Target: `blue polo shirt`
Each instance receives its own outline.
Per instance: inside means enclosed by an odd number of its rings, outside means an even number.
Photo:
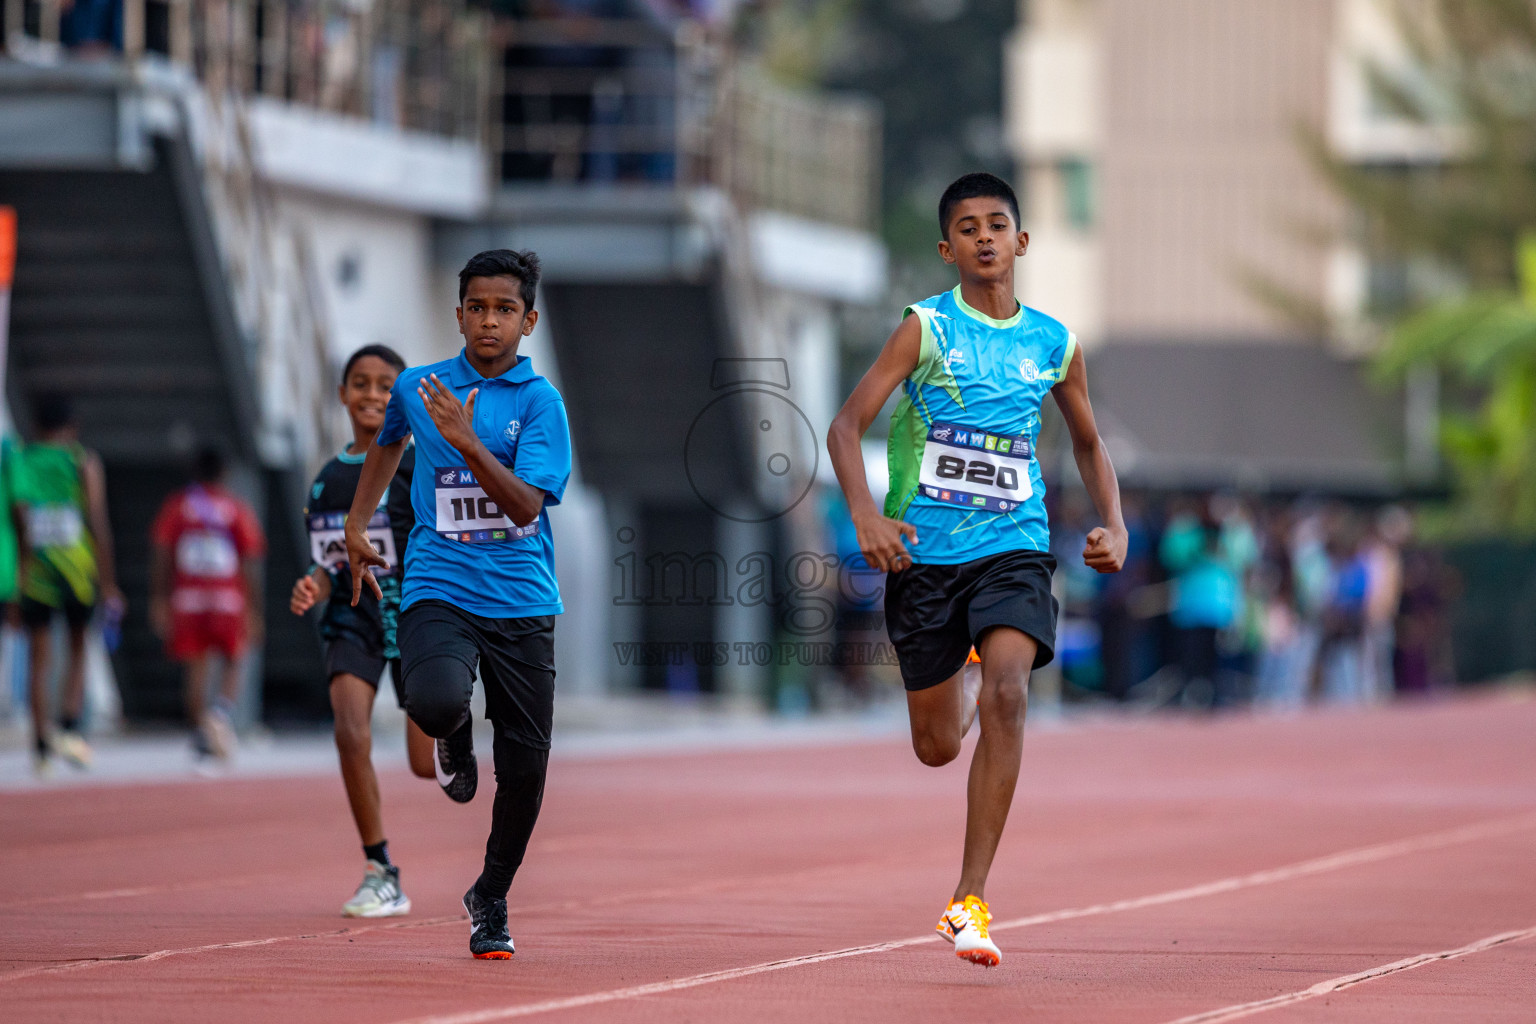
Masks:
[[[563,400],[554,386],[533,371],[529,357],[521,356],[501,377],[483,378],[461,351],[454,359],[408,369],[397,378],[377,441],[382,447],[414,434],[417,455],[412,485],[412,503],[416,519],[410,536],[401,597],[402,610],[421,600],[438,599],[487,618],[514,618],[562,613],[547,508],[561,500],[572,469],[569,430]],[[522,481],[547,493],[537,521],[519,529],[486,494],[460,452],[444,440],[416,392],[421,381],[433,374],[463,402],[474,387],[480,389],[473,413],[474,430],[492,455]]]

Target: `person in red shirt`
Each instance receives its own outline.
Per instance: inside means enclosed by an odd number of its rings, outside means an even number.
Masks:
[[[204,449],[196,458],[193,484],[167,498],[152,527],[151,625],[166,644],[169,655],[184,665],[186,710],[193,730],[194,752],[200,763],[211,756],[226,760],[232,753],[234,737],[230,716],[238,700],[243,656],[247,646],[262,635],[259,561],[265,553],[266,539],[252,507],[223,487],[224,459],[216,449]],[[223,660],[219,695],[210,709],[205,701],[216,654]]]

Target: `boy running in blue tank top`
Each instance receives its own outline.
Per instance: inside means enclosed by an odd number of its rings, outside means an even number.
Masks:
[[[969,773],[963,859],[958,885],[937,927],[962,959],[986,966],[998,965],[1002,955],[990,936],[985,884],[1008,814],[1020,770],[1028,678],[1054,657],[1056,615],[1044,487],[1035,451],[1043,399],[1049,392],[1066,421],[1081,478],[1105,525],[1088,533],[1084,562],[1102,574],[1120,570],[1128,547],[1116,476],[1096,426],[1088,395],[1086,369],[1074,335],[1055,319],[1021,305],[1014,296],[1014,260],[1028,249],[1014,193],[1007,183],[989,174],[966,174],[948,187],[940,200],[940,257],[959,271],[959,287],[912,305],[831,425],[826,442],[868,564],[887,573],[885,619],[906,687],[914,752],[924,764],[937,767],[956,759],[973,720],[980,718],[980,734]],[[888,454],[890,486],[883,513],[876,505],[866,482],[859,441],[898,384],[904,392],[892,417]],[[980,653],[981,673],[968,687],[964,669],[972,646]]]

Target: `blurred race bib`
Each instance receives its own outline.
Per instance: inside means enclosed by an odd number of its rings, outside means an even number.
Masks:
[[[312,561],[332,572],[348,566],[345,538],[345,521],[347,513],[339,511],[310,514],[307,523],[311,547],[310,551]],[[395,541],[388,513],[383,509],[378,509],[370,519],[365,533],[376,551],[388,562],[388,567],[373,567],[371,571],[377,576],[387,575],[395,571],[397,564]]]
[[[49,547],[70,547],[80,542],[84,533],[84,522],[79,508],[73,505],[39,505],[27,509],[26,520],[28,539],[34,549]]]
[[[194,530],[183,533],[177,541],[175,553],[175,565],[178,572],[185,576],[204,579],[231,579],[239,574],[239,555],[232,538],[222,531]]]

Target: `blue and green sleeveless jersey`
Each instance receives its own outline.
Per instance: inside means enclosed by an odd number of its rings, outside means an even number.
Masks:
[[[888,447],[889,489],[884,514],[915,525],[920,543],[909,547],[914,563],[956,564],[1013,550],[1050,551],[1043,482],[1035,453],[1043,398],[1065,375],[1076,347],[1075,336],[1054,318],[1024,306],[1008,320],[995,320],[965,304],[958,287],[907,307],[903,314],[920,318],[921,349],[917,367],[903,383],[903,395],[892,416]]]

